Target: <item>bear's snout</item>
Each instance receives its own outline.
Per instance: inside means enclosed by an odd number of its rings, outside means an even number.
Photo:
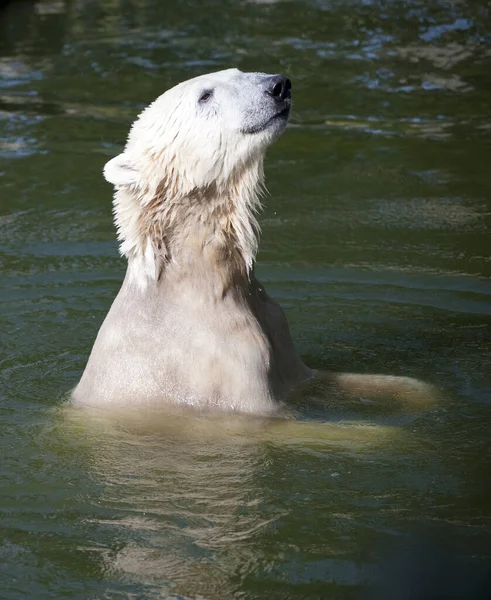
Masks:
[[[291,81],[286,76],[280,75],[274,75],[269,77],[265,80],[263,84],[265,88],[265,92],[277,101],[283,101],[291,98]]]

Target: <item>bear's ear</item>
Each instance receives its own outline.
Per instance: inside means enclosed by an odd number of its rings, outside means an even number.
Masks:
[[[115,186],[128,186],[137,184],[139,179],[138,172],[130,157],[124,153],[122,153],[107,162],[103,170],[104,178]]]

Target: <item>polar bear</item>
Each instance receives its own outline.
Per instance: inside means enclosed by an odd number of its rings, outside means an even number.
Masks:
[[[263,183],[263,161],[266,149],[285,130],[291,106],[291,83],[287,77],[229,69],[188,80],[165,92],[144,110],[133,125],[123,153],[109,161],[104,168],[105,179],[115,186],[114,211],[121,252],[129,261],[125,280],[98,334],[82,378],[71,394],[75,403],[102,406],[135,406],[155,408],[178,406],[262,414],[277,412],[294,386],[321,376],[304,364],[294,346],[283,311],[254,276],[254,261],[258,243],[258,226],[255,215],[260,206],[259,198]],[[420,382],[409,378],[325,373],[325,380],[354,394],[401,393],[422,392]]]

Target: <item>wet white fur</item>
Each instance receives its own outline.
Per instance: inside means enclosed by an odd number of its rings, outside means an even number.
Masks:
[[[75,403],[107,407],[144,406],[157,409],[178,406],[262,414],[276,412],[292,388],[315,377],[315,372],[304,365],[295,349],[283,311],[255,279],[253,268],[257,245],[258,226],[255,218],[263,182],[263,159],[267,146],[282,133],[287,120],[276,117],[277,105],[264,89],[265,75],[232,69],[195,78],[180,84],[163,94],[140,115],[131,129],[124,152],[107,163],[103,175],[115,186],[114,211],[121,251],[128,261],[127,276],[100,330],[81,381],[72,393]],[[420,396],[427,393],[420,382],[407,378],[343,374],[324,374],[322,379],[334,388],[357,395]],[[212,91],[208,101],[200,100],[207,91]]]
[[[236,69],[232,69],[202,76],[182,83],[169,90],[147,107],[132,126],[124,153],[109,161],[104,168],[104,177],[115,186],[114,212],[122,254],[128,259],[130,277],[143,289],[149,281],[157,279],[167,259],[177,260],[175,255],[170,257],[164,243],[159,250],[148,233],[148,227],[141,228],[141,217],[147,206],[155,197],[164,177],[165,181],[165,199],[152,214],[153,221],[162,231],[172,229],[177,223],[182,230],[179,234],[185,233],[189,212],[196,209],[184,200],[198,190],[205,190],[211,185],[217,188],[213,198],[199,207],[201,221],[208,221],[224,201],[234,202],[234,210],[222,216],[232,221],[230,226],[236,234],[236,242],[248,269],[252,268],[257,246],[258,226],[254,214],[259,207],[259,194],[263,180],[263,159],[265,150],[278,131],[270,128],[260,135],[246,135],[242,133],[245,110],[252,113],[249,119],[259,115],[262,106],[255,106],[251,101],[256,94],[254,74],[244,74]],[[198,100],[203,91],[213,89],[213,99],[201,106]]]

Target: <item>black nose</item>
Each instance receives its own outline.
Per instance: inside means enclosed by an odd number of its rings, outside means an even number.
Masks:
[[[275,75],[267,78],[265,82],[265,88],[266,93],[275,99],[279,101],[291,98],[291,81],[286,77],[282,75]]]

